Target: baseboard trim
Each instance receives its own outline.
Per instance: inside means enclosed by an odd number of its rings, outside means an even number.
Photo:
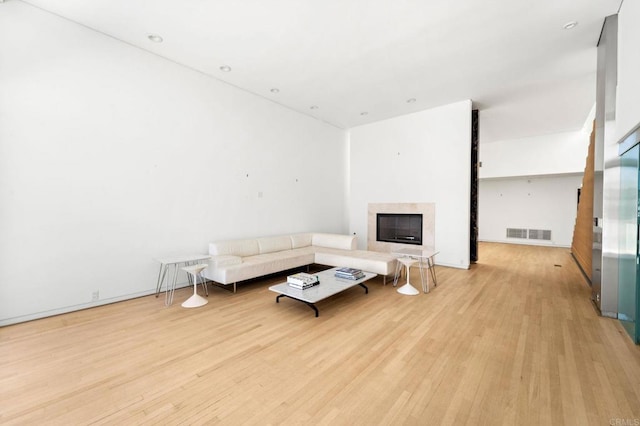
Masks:
[[[470,264],[463,265],[457,264],[453,264],[436,262],[435,265],[436,266],[448,267],[452,268],[461,269],[466,269],[466,270],[470,269]]]
[[[559,244],[539,242],[526,239],[508,240],[499,240],[479,239],[478,242],[496,243],[500,243],[518,245],[526,245],[547,247],[568,248],[572,247],[569,245]]]
[[[104,299],[98,301],[81,304],[67,306],[50,310],[24,315],[14,317],[6,318],[0,320],[0,327],[31,321],[63,314],[110,304],[155,294],[155,288],[140,292]],[[176,285],[176,289],[193,286],[186,282],[181,284],[180,283]],[[163,291],[160,297],[164,297]]]

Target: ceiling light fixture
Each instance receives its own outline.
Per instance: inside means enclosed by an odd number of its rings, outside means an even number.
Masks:
[[[280,90],[277,88],[273,88],[269,90],[273,93],[279,93]]]
[[[310,109],[315,110],[317,110],[319,107],[315,105],[314,105],[310,107]]]
[[[571,21],[562,26],[565,30],[569,30],[575,28],[578,24],[578,22],[576,21]]]
[[[416,99],[415,98],[411,98],[406,101],[408,103],[412,103],[416,102]]]
[[[147,36],[149,40],[155,43],[161,43],[163,42],[163,38],[159,35],[155,34],[150,34]]]
[[[224,72],[229,72],[231,71],[231,67],[226,65],[222,66],[221,65],[219,69]]]

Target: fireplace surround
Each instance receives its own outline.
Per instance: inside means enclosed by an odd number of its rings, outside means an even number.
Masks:
[[[367,249],[371,251],[386,252],[392,252],[399,249],[410,247],[435,247],[435,203],[368,203],[367,245]],[[407,244],[396,242],[377,241],[377,214],[422,214],[422,241],[420,246],[418,245],[407,246]]]

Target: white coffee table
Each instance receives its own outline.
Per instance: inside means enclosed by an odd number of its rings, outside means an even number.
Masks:
[[[366,276],[357,280],[342,279],[335,277],[335,273],[338,268],[334,268],[323,271],[313,274],[318,276],[320,284],[305,290],[296,289],[290,286],[285,282],[269,287],[269,290],[280,294],[275,298],[278,304],[281,297],[287,297],[305,303],[315,311],[315,317],[320,315],[315,303],[355,286],[362,286],[365,290],[365,294],[368,294],[368,288],[362,283],[377,276],[377,274],[362,271]]]

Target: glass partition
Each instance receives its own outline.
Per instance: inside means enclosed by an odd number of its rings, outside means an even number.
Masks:
[[[618,297],[618,317],[621,323],[633,339],[635,343],[639,343],[639,332],[637,324],[638,316],[638,269],[639,259],[638,254],[639,244],[639,217],[640,209],[638,203],[639,177],[638,170],[640,155],[640,146],[637,145],[621,156],[620,179],[619,218],[619,256]]]

